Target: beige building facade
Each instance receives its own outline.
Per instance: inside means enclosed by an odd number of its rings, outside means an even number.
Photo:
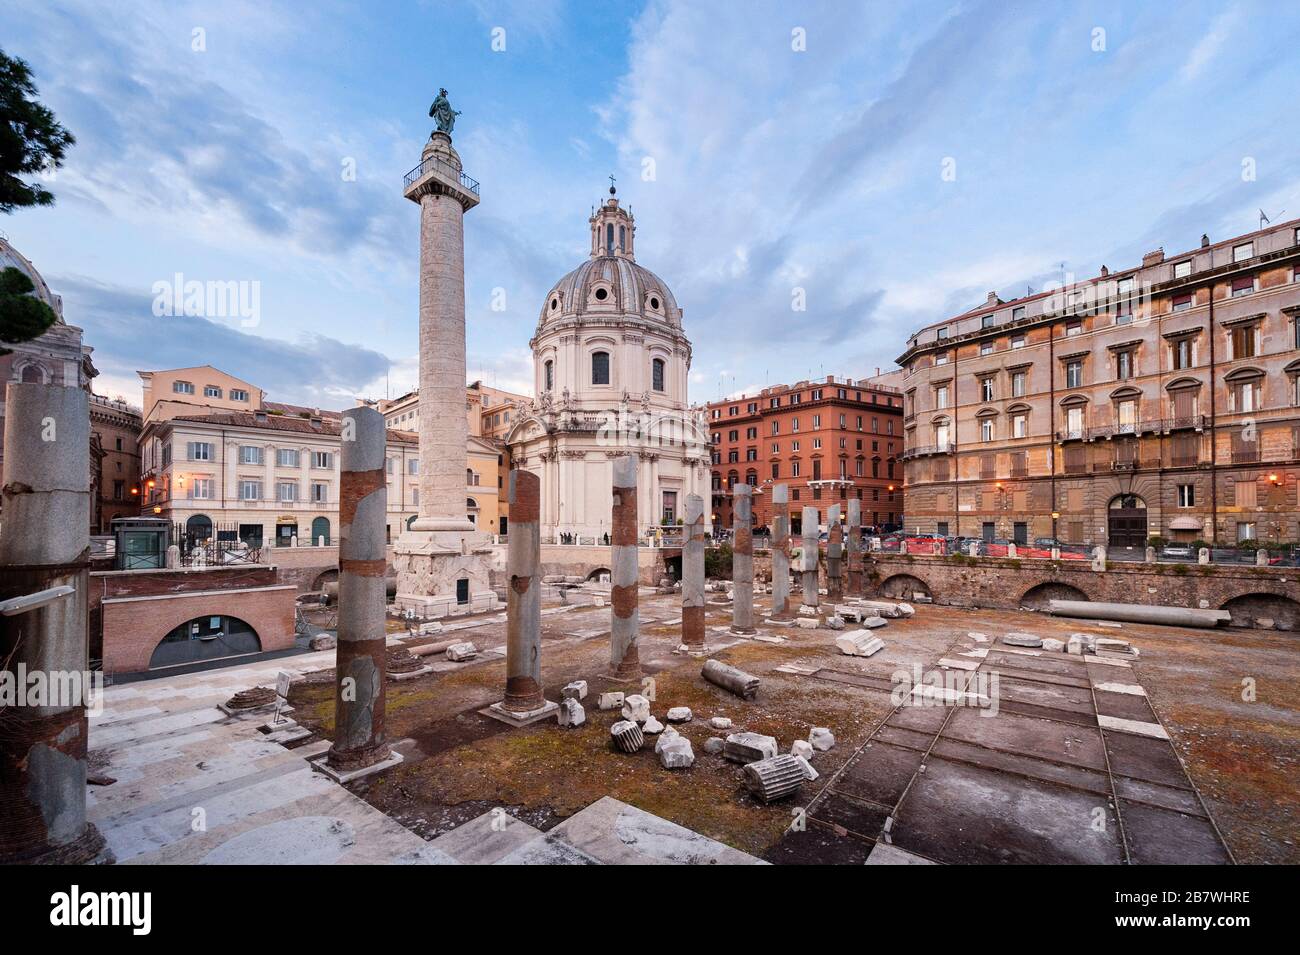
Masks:
[[[903,371],[907,531],[989,539],[1028,540],[1053,536],[1067,543],[1139,548],[1150,540],[1289,543],[1300,540],[1297,509],[1300,437],[1300,219],[1173,255],[1157,249],[1136,266],[1005,303],[991,292],[984,305],[917,331],[899,361]]]
[[[213,537],[245,541],[251,546],[307,546],[338,543],[340,419],[339,413],[267,401],[263,389],[208,366],[143,373],[145,422],[140,438],[140,512],[165,517],[184,527],[186,535],[197,542]],[[390,427],[387,441],[388,539],[393,542],[418,514],[420,488],[418,440],[414,431]],[[477,526],[492,532],[498,525],[498,451],[492,444],[471,436],[466,453],[466,517]]]

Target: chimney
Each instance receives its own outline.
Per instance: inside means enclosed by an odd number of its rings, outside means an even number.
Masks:
[[[1103,264],[1101,267],[1100,272],[1101,277],[1106,277],[1110,274],[1107,266]]]
[[[1164,252],[1163,247],[1143,255],[1142,266],[1147,267],[1161,263],[1164,259]]]
[[[986,299],[986,306],[999,304],[1003,304],[995,291],[988,291]]]
[[[1201,248],[1208,248],[1210,244],[1208,234],[1203,234],[1201,238]]]

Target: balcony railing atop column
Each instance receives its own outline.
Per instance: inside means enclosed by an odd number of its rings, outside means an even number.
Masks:
[[[468,176],[450,164],[436,157],[429,157],[420,163],[404,176],[404,190],[428,174],[435,171],[448,178],[458,181],[460,185],[476,196],[480,195],[480,185],[478,181]]]

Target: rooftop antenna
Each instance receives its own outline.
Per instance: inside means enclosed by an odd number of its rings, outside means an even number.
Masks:
[[[1260,223],[1259,228],[1262,229],[1267,224],[1271,224],[1272,220],[1266,215],[1262,209],[1259,209],[1259,215]],[[1284,214],[1286,210],[1282,210],[1275,214],[1275,218],[1279,217]]]

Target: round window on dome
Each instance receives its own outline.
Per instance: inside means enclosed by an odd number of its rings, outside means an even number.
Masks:
[[[599,301],[604,301],[608,296],[608,291],[602,287],[595,290],[594,296]]]
[[[659,299],[656,297],[651,297],[649,303],[651,308],[657,310],[660,306]]]
[[[558,298],[553,297],[550,302],[550,307],[553,311],[558,308]]]

